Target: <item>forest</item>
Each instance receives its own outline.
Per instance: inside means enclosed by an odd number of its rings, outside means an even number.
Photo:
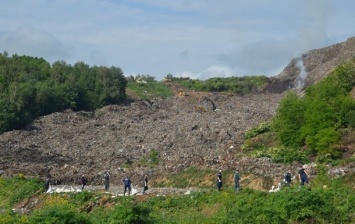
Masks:
[[[54,62],[52,65],[42,58],[15,55],[9,56],[5,51],[0,57],[0,133],[11,130],[23,128],[29,124],[35,118],[52,113],[69,109],[76,111],[85,110],[94,110],[103,107],[104,105],[120,103],[126,98],[126,91],[127,81],[121,69],[117,67],[111,67],[95,66],[91,67],[83,62],[78,62],[72,66],[63,61]]]

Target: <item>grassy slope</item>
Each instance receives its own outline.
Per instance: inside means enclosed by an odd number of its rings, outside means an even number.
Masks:
[[[128,96],[131,98],[151,99],[155,97],[167,98],[173,95],[172,91],[167,86],[160,82],[153,82],[149,83],[141,84],[134,82],[128,82],[128,85],[126,91]]]

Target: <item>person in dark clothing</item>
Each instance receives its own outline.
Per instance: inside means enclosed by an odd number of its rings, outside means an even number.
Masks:
[[[80,179],[81,185],[81,190],[84,190],[84,188],[87,184],[88,180],[87,179],[83,174]]]
[[[285,174],[284,178],[285,184],[287,187],[291,187],[290,186],[292,178],[291,170],[288,170],[289,171]]]
[[[50,179],[48,176],[45,181],[45,186],[46,192],[49,190],[50,186]]]
[[[299,179],[300,181],[300,185],[302,186],[306,183],[308,187],[309,181],[308,182],[309,175],[306,170],[305,170],[303,166],[301,166],[298,172]]]
[[[148,189],[148,178],[146,174],[144,177],[144,183],[143,194],[146,194],[146,192]]]
[[[236,191],[239,192],[240,190],[240,177],[239,172],[237,169],[234,174],[234,178],[235,186]]]
[[[220,191],[222,186],[223,186],[222,179],[222,170],[219,170],[217,174],[217,187],[218,191]]]
[[[122,180],[122,182],[124,186],[124,197],[128,189],[128,196],[130,196],[131,190],[131,181],[129,177],[127,176],[126,178]]]
[[[108,171],[106,171],[104,177],[105,191],[109,191],[109,188],[110,176]]]

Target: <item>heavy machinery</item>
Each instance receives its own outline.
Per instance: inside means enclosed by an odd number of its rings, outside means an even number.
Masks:
[[[195,105],[194,107],[194,111],[197,112],[201,112],[199,113],[206,112],[209,110],[215,111],[217,108],[213,101],[209,98],[206,96],[203,97],[203,98],[199,100],[199,105]]]
[[[171,79],[170,79],[166,77],[164,77],[162,81],[165,82],[171,82]]]
[[[206,104],[207,108],[208,107],[213,111],[215,111],[217,108],[213,101],[208,97],[206,96],[204,96],[200,101],[201,104]]]
[[[142,78],[138,78],[137,80],[136,78],[136,82],[140,84],[144,84],[148,82],[146,81]]]

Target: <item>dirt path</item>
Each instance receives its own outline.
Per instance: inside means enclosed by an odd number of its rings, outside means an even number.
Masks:
[[[146,192],[147,194],[162,195],[173,194],[178,195],[187,194],[198,191],[198,189],[194,188],[149,188]],[[47,193],[53,193],[74,192],[82,192],[81,187],[80,185],[52,185]],[[106,193],[109,193],[116,196],[121,196],[123,195],[124,187],[121,185],[112,185],[114,186],[110,186],[110,190]],[[84,191],[93,192],[105,192],[105,189],[103,185],[89,185],[85,186]],[[134,195],[142,195],[143,187],[134,186],[133,185],[131,194]]]

